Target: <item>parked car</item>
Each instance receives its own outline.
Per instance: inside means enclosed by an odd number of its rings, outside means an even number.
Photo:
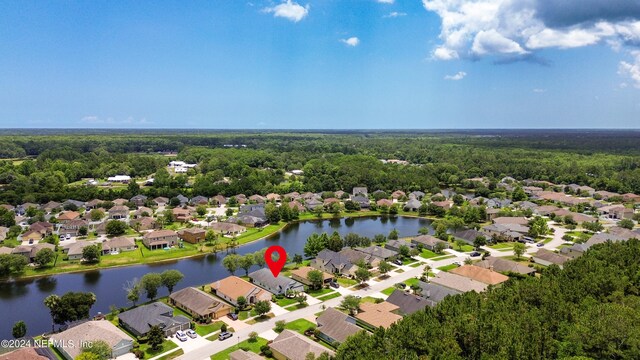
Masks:
[[[339,288],[339,284],[336,282],[330,282],[329,285],[334,288]]]
[[[192,329],[189,329],[185,331],[186,335],[192,338],[196,338],[197,337],[197,333]]]
[[[176,332],[176,338],[177,338],[181,341],[187,341],[187,337],[185,333],[182,331],[180,330]]]
[[[394,261],[393,259],[393,263],[397,265],[403,265],[403,262],[399,259],[395,259]]]
[[[219,334],[219,341],[223,341],[224,340],[232,337],[233,336],[232,333],[227,332],[223,332]]]
[[[66,239],[69,240],[71,239],[71,235],[70,234],[66,234]]]
[[[454,262],[453,263],[453,264],[458,266],[462,266],[462,263],[460,261],[456,261]]]
[[[538,243],[535,245],[538,247],[543,247],[544,245],[544,243],[542,242]]]
[[[407,285],[405,283],[401,282],[402,283],[397,283],[396,285],[397,287],[402,289],[406,288]]]
[[[233,320],[237,320],[238,319],[238,315],[235,313],[231,313],[227,314],[228,317]]]
[[[477,251],[475,251],[471,253],[470,256],[473,257],[481,256],[481,253]]]

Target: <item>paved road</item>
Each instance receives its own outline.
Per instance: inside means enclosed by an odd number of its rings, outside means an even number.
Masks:
[[[310,306],[283,314],[270,319],[264,322],[258,323],[242,329],[235,333],[233,337],[224,341],[215,340],[182,355],[177,359],[186,360],[200,360],[207,359],[214,354],[229,348],[247,339],[249,334],[254,331],[259,334],[270,330],[275,327],[276,322],[282,320],[289,322],[298,319],[312,317],[317,313],[323,310],[323,304],[325,308],[338,306],[344,297],[341,296],[322,303]],[[368,288],[351,292],[352,295],[364,297],[369,296],[385,289],[395,284],[421,275],[425,266],[420,266],[415,268],[403,266],[404,273],[393,273],[391,277],[378,282],[372,281]],[[465,258],[461,257],[451,258],[433,262],[427,259],[427,263],[434,269],[438,267],[448,265],[454,262],[463,260]]]

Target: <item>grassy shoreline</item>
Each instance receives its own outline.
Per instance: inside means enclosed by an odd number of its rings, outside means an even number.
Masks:
[[[209,248],[203,245],[192,245],[187,249],[180,252],[188,254],[172,257],[165,257],[166,253],[159,253],[157,249],[152,252],[145,249],[135,251],[142,251],[142,253],[151,253],[152,255],[148,257],[143,256],[138,258],[132,257],[126,258],[134,261],[126,261],[119,263],[102,262],[89,265],[85,265],[78,263],[62,267],[55,266],[43,269],[27,269],[23,275],[0,279],[0,283],[4,283],[39,278],[54,275],[88,272],[92,271],[117,268],[129,266],[137,266],[172,262],[192,258],[203,257],[214,253],[210,251],[201,251],[202,248]],[[296,220],[286,223],[282,222],[276,225],[269,225],[260,229],[250,229],[244,234],[237,237],[238,247],[261,240],[268,238],[282,231],[291,224],[307,221],[382,216],[392,216],[387,214],[383,214],[377,211],[360,211],[358,212],[343,212],[337,215],[324,213],[322,217],[319,217],[314,214],[307,213],[303,214]],[[429,217],[421,217],[416,214],[401,213],[393,216],[406,217],[423,218],[429,220],[434,220]],[[224,251],[228,243],[222,243],[217,246],[224,245],[217,252]],[[118,257],[128,253],[121,253]]]

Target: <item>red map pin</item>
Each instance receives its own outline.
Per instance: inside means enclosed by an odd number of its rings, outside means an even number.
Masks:
[[[285,249],[280,246],[275,245],[269,247],[266,251],[264,255],[266,263],[274,276],[276,278],[286,263],[287,259],[287,255]],[[278,260],[273,261],[272,255],[275,251],[278,255]]]

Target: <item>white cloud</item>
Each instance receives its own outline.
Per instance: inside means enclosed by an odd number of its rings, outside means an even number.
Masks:
[[[275,17],[282,17],[297,23],[303,19],[308,15],[309,11],[309,5],[302,6],[299,4],[290,0],[286,0],[285,2],[279,4],[272,7],[265,8],[264,11],[268,13],[273,13]]]
[[[640,47],[640,2],[624,0],[564,0],[560,1],[542,0],[421,0],[426,10],[436,13],[441,19],[440,43],[435,45],[432,51],[432,58],[439,60],[474,59],[485,57],[498,57],[500,61],[522,59],[531,55],[535,56],[538,50],[547,48],[568,49],[607,43],[614,51]],[[634,62],[622,61],[617,72],[631,78],[634,85],[639,85],[640,59],[634,54]]]
[[[388,14],[383,16],[383,18],[393,18],[405,16],[408,14],[404,12],[399,12],[393,11]]]
[[[94,115],[88,115],[81,118],[78,122],[85,124],[93,124],[122,125],[141,125],[150,123],[144,117],[137,119],[132,116],[128,116],[127,118],[123,118],[119,119],[111,117],[107,117],[105,118]]]
[[[447,75],[443,78],[446,80],[451,80],[456,81],[461,80],[468,74],[465,72],[461,71],[453,75]]]
[[[535,93],[542,93],[546,92],[546,89],[536,88],[535,87],[532,91]]]
[[[386,4],[392,4],[396,1],[394,0],[375,0],[379,3]]]
[[[632,82],[633,86],[640,89],[640,51],[637,50],[630,52],[634,59],[633,62],[622,61],[619,63],[618,72],[620,75],[626,77]],[[624,86],[622,87],[626,87],[626,83],[623,82]]]
[[[340,41],[349,46],[353,47],[357,46],[360,42],[360,40],[356,37],[349,37],[351,38],[344,39],[340,39]]]

